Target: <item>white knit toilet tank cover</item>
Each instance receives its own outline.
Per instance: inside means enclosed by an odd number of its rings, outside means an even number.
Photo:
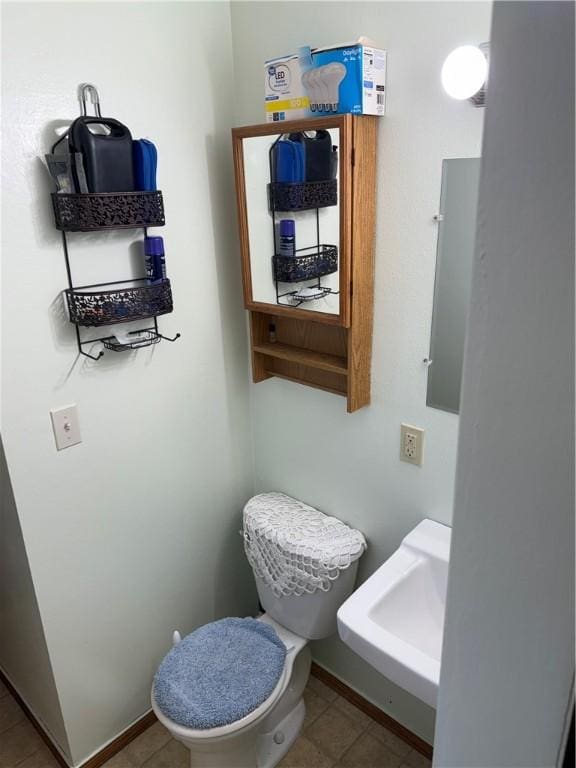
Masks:
[[[251,498],[245,506],[243,516],[243,535],[247,558],[255,573],[273,592],[277,597],[312,594],[319,590],[327,592],[340,573],[361,557],[366,548],[366,541],[363,534],[342,522],[282,493],[264,493]]]

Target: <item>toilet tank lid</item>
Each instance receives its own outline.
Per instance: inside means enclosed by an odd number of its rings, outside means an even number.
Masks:
[[[366,540],[361,532],[350,527],[341,521],[282,493],[271,492],[258,495],[250,499],[244,507],[243,528],[246,555],[254,571],[277,596],[312,594],[318,590],[328,591],[341,572],[346,569],[362,555],[366,548]]]

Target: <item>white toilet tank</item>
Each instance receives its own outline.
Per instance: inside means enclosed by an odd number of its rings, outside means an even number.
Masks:
[[[260,602],[268,615],[282,625],[301,637],[312,640],[325,638],[337,632],[336,618],[339,607],[353,593],[357,572],[359,559],[367,546],[363,535],[335,518],[330,517],[299,501],[280,493],[259,494],[249,500],[244,509],[244,523],[243,530],[246,554],[254,572]]]
[[[261,605],[267,613],[279,623],[299,636],[309,640],[325,639],[337,632],[337,610],[353,592],[358,568],[358,561],[354,561],[346,570],[341,571],[340,575],[331,585],[329,592],[317,591],[312,594],[285,596],[277,597],[264,581],[255,574],[256,585]]]

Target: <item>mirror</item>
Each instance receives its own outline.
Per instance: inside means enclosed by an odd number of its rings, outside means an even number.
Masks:
[[[280,133],[249,137],[242,140],[252,293],[252,301],[259,303],[292,307],[335,315],[340,314],[340,194],[338,152],[340,145],[340,128],[285,135]],[[278,165],[277,144],[282,139],[282,148],[290,152],[293,148],[287,139],[307,142],[306,155],[305,183],[273,183]],[[310,181],[310,176],[321,179],[328,175],[327,183],[333,190],[333,199],[322,199],[322,180]],[[314,208],[314,200],[299,202],[295,196],[300,193],[307,195],[319,193]],[[310,170],[308,158],[315,156],[318,161],[315,169]],[[293,232],[294,241],[286,240],[286,231]]]
[[[454,413],[459,413],[462,368],[471,283],[472,265],[475,245],[480,163],[480,158],[446,159],[443,163],[441,193],[438,223],[438,240],[433,314],[430,350],[427,395],[427,405]]]

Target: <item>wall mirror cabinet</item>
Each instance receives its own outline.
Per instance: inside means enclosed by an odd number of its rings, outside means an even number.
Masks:
[[[233,142],[245,306],[250,313],[253,380],[257,382],[277,376],[346,396],[350,413],[370,402],[374,246],[376,121],[375,117],[343,115],[316,119],[234,128]]]

